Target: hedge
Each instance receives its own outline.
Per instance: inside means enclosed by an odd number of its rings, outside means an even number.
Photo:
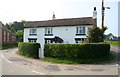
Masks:
[[[51,43],[47,44],[45,44],[44,47],[44,53],[45,57],[61,58],[78,58],[89,59],[100,58],[105,56],[109,54],[110,50],[110,44],[96,43],[81,44],[70,44],[56,43],[53,44]]]
[[[13,48],[18,46],[18,43],[9,43],[11,44],[4,43],[6,44],[2,44],[0,48],[3,49]]]
[[[18,45],[18,53],[21,55],[34,58],[38,58],[39,49],[40,47],[40,43],[36,43],[26,42],[20,42]]]

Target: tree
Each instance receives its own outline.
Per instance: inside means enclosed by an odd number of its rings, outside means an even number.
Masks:
[[[22,42],[23,40],[23,29],[25,22],[25,20],[21,20],[21,22],[19,22],[15,21],[8,24],[7,22],[6,25],[5,25],[7,29],[9,29],[12,33],[16,34],[16,38],[18,42]],[[19,35],[19,33],[20,33],[20,34]]]
[[[10,26],[7,22],[5,25],[5,26],[9,31],[11,27]]]
[[[18,42],[23,42],[23,30],[18,30],[16,33],[16,38]]]
[[[16,32],[14,28],[12,27],[11,26],[10,31],[15,34]]]
[[[103,42],[104,40],[104,33],[107,28],[105,27],[102,29],[101,29],[95,25],[92,26],[94,27],[89,28],[88,31],[88,39],[90,43],[92,43]]]

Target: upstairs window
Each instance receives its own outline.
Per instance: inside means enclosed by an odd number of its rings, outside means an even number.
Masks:
[[[45,28],[45,35],[53,35],[53,29],[51,28]]]
[[[6,41],[6,32],[4,30],[4,41]]]
[[[37,35],[37,29],[30,29],[30,35]]]
[[[83,34],[84,36],[85,32],[85,27],[77,27],[76,30],[76,34]]]

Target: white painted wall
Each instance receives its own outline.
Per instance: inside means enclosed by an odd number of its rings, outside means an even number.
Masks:
[[[75,43],[75,39],[74,39],[76,36],[76,27],[79,27],[77,26],[66,26],[62,27],[52,27],[53,29],[53,36],[58,36],[64,40],[64,43]],[[45,42],[44,38],[45,36],[45,27],[41,27],[37,28],[37,35],[31,35],[33,36],[29,35],[30,31],[31,28],[24,28],[24,42],[28,42],[28,38],[37,38],[37,43],[38,41],[41,45],[42,53],[43,51],[43,50]],[[86,27],[86,33],[87,35],[88,27],[90,27],[93,25],[88,26],[86,25],[85,29]],[[81,38],[87,38],[86,35],[81,35]]]

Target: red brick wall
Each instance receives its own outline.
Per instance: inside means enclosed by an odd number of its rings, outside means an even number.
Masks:
[[[3,29],[2,30],[2,44],[9,43],[7,44],[14,43],[16,42],[16,37],[12,35],[10,31]],[[6,36],[5,42],[4,39],[4,31],[6,34],[5,38]],[[9,41],[7,41],[8,37],[8,32],[9,34]]]

